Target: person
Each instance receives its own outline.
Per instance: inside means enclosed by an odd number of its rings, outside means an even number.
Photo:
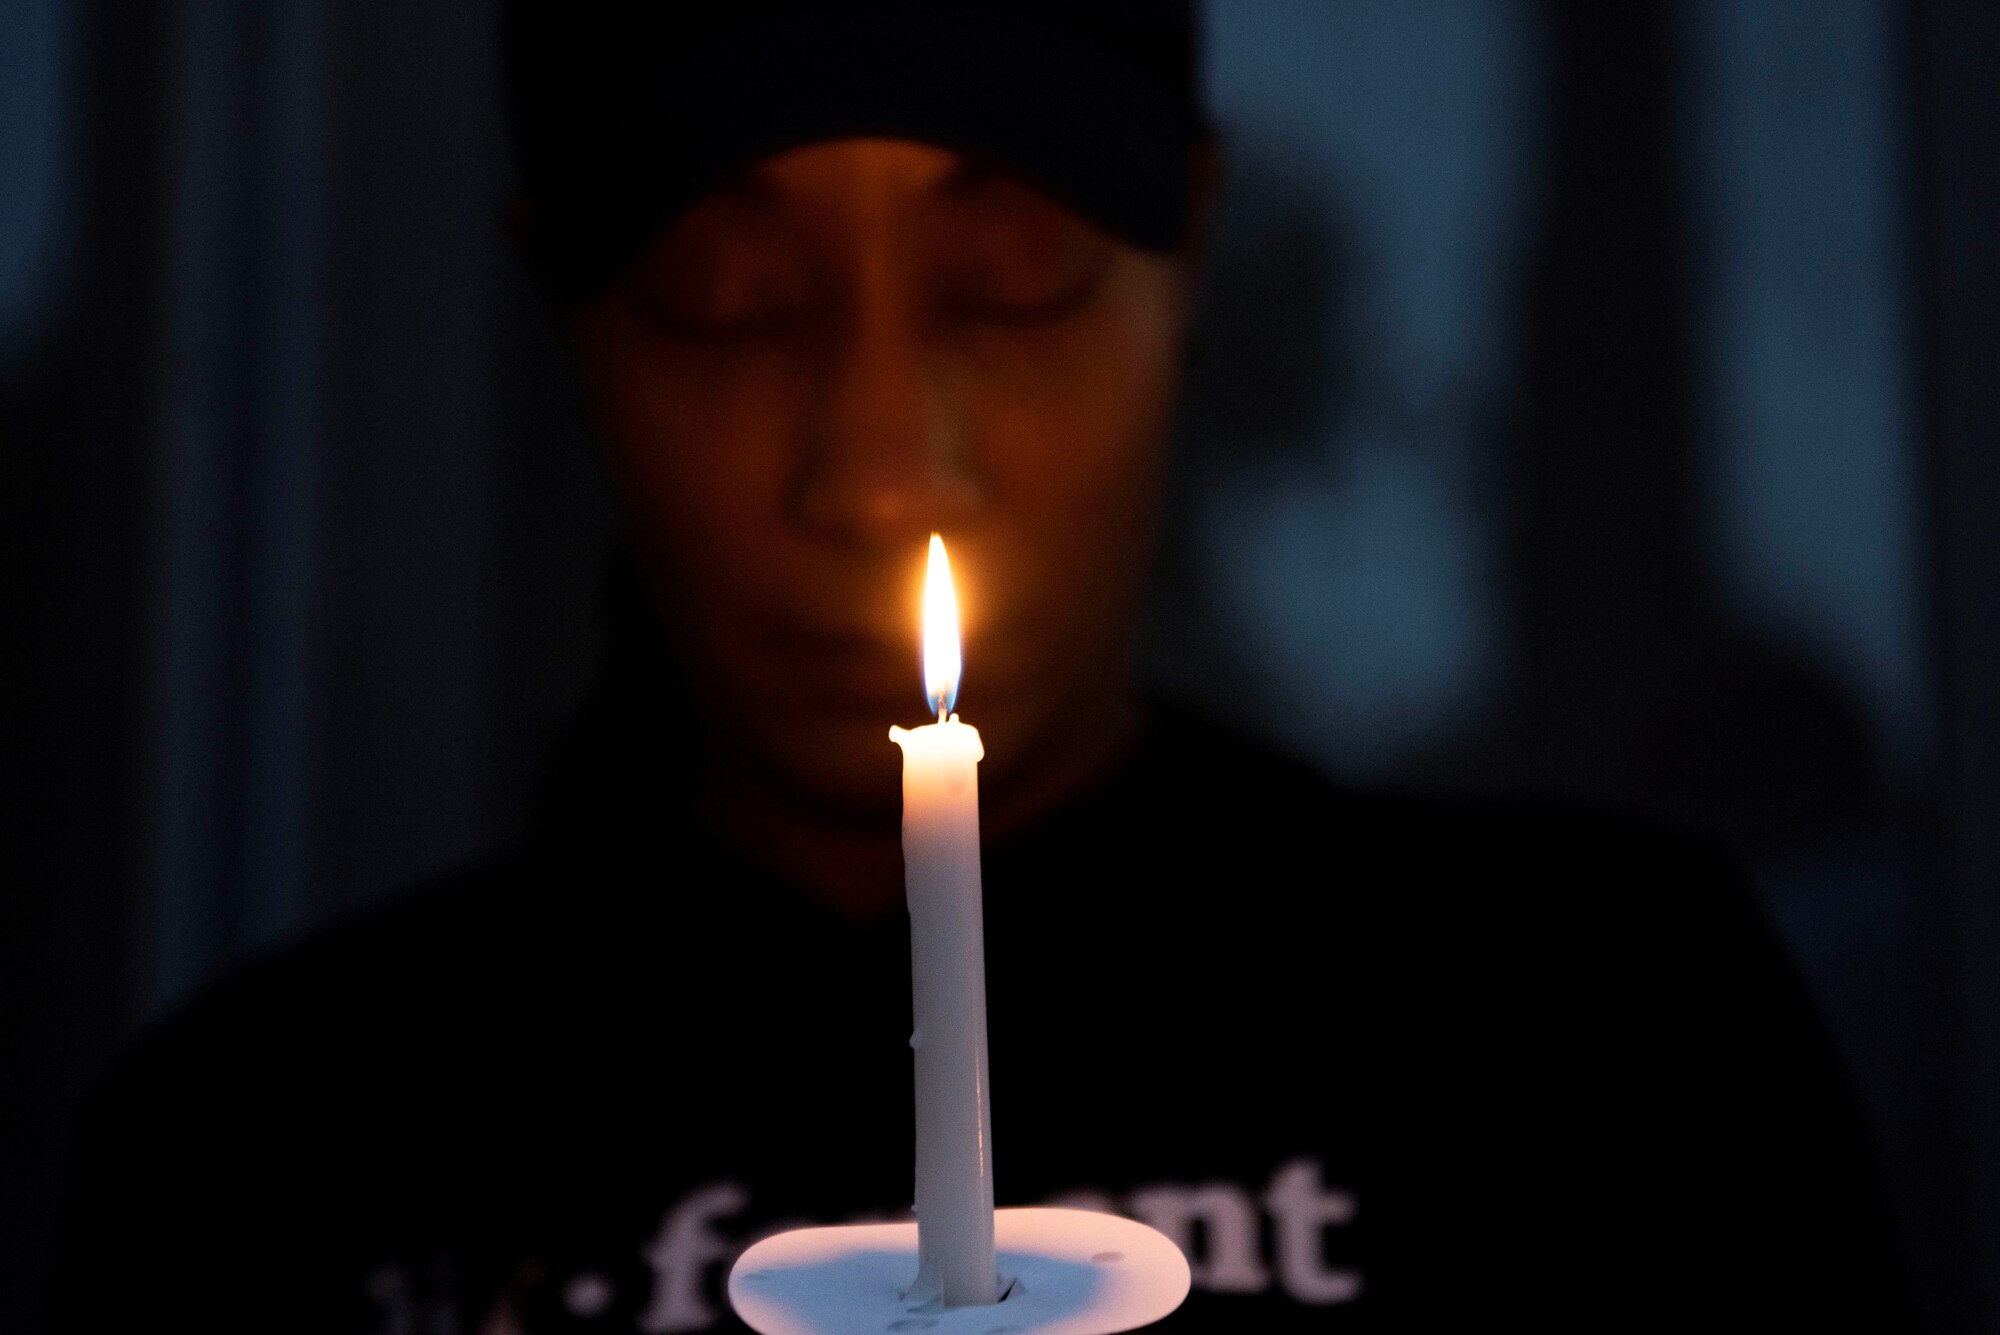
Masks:
[[[567,342],[623,515],[626,547],[608,672],[556,762],[535,827],[506,859],[410,895],[224,982],[133,1054],[90,1112],[76,1222],[55,1297],[56,1329],[97,1332],[184,1321],[210,1331],[690,1332],[731,1323],[719,1289],[729,1258],[753,1238],[798,1221],[907,1216],[911,1187],[909,964],[898,851],[898,759],[886,726],[925,721],[913,616],[927,535],[949,540],[965,609],[964,716],[981,728],[996,1183],[1002,1204],[1067,1201],[1144,1217],[1189,1252],[1196,1289],[1171,1328],[1425,1330],[1520,1319],[1541,1330],[1903,1329],[1908,1318],[1868,1154],[1801,990],[1721,857],[1637,825],[1572,811],[1421,802],[1353,792],[1142,694],[1133,657],[1218,153],[1201,104],[1192,8],[1146,0],[960,6],[743,0],[729,7],[591,7],[523,0],[510,10],[511,102],[524,186],[513,224]]]

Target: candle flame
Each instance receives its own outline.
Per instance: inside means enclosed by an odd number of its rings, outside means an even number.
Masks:
[[[923,610],[924,673],[927,701],[943,718],[955,703],[962,667],[957,600],[942,536],[934,533],[930,540]]]

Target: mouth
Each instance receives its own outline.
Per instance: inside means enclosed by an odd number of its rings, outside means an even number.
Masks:
[[[921,710],[923,679],[918,646],[888,641],[869,633],[796,625],[782,626],[765,638],[765,648],[776,669],[783,674],[789,691],[816,708],[881,716],[884,725]]]

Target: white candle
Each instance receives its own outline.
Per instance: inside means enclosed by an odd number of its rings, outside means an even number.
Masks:
[[[995,1264],[977,778],[983,748],[978,732],[949,713],[959,682],[959,652],[956,603],[942,540],[932,535],[924,607],[926,692],[939,721],[910,730],[892,726],[889,738],[903,749],[903,848],[912,945],[916,1118],[916,1197],[919,1266],[912,1300],[940,1299],[945,1307],[991,1304],[998,1300]]]

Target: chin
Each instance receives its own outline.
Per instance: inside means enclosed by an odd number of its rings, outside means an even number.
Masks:
[[[870,822],[899,819],[901,796],[900,754],[888,737],[888,727],[897,719],[822,714],[787,727],[770,729],[761,737],[764,766],[779,787],[841,819]],[[916,718],[903,726],[924,721]]]

